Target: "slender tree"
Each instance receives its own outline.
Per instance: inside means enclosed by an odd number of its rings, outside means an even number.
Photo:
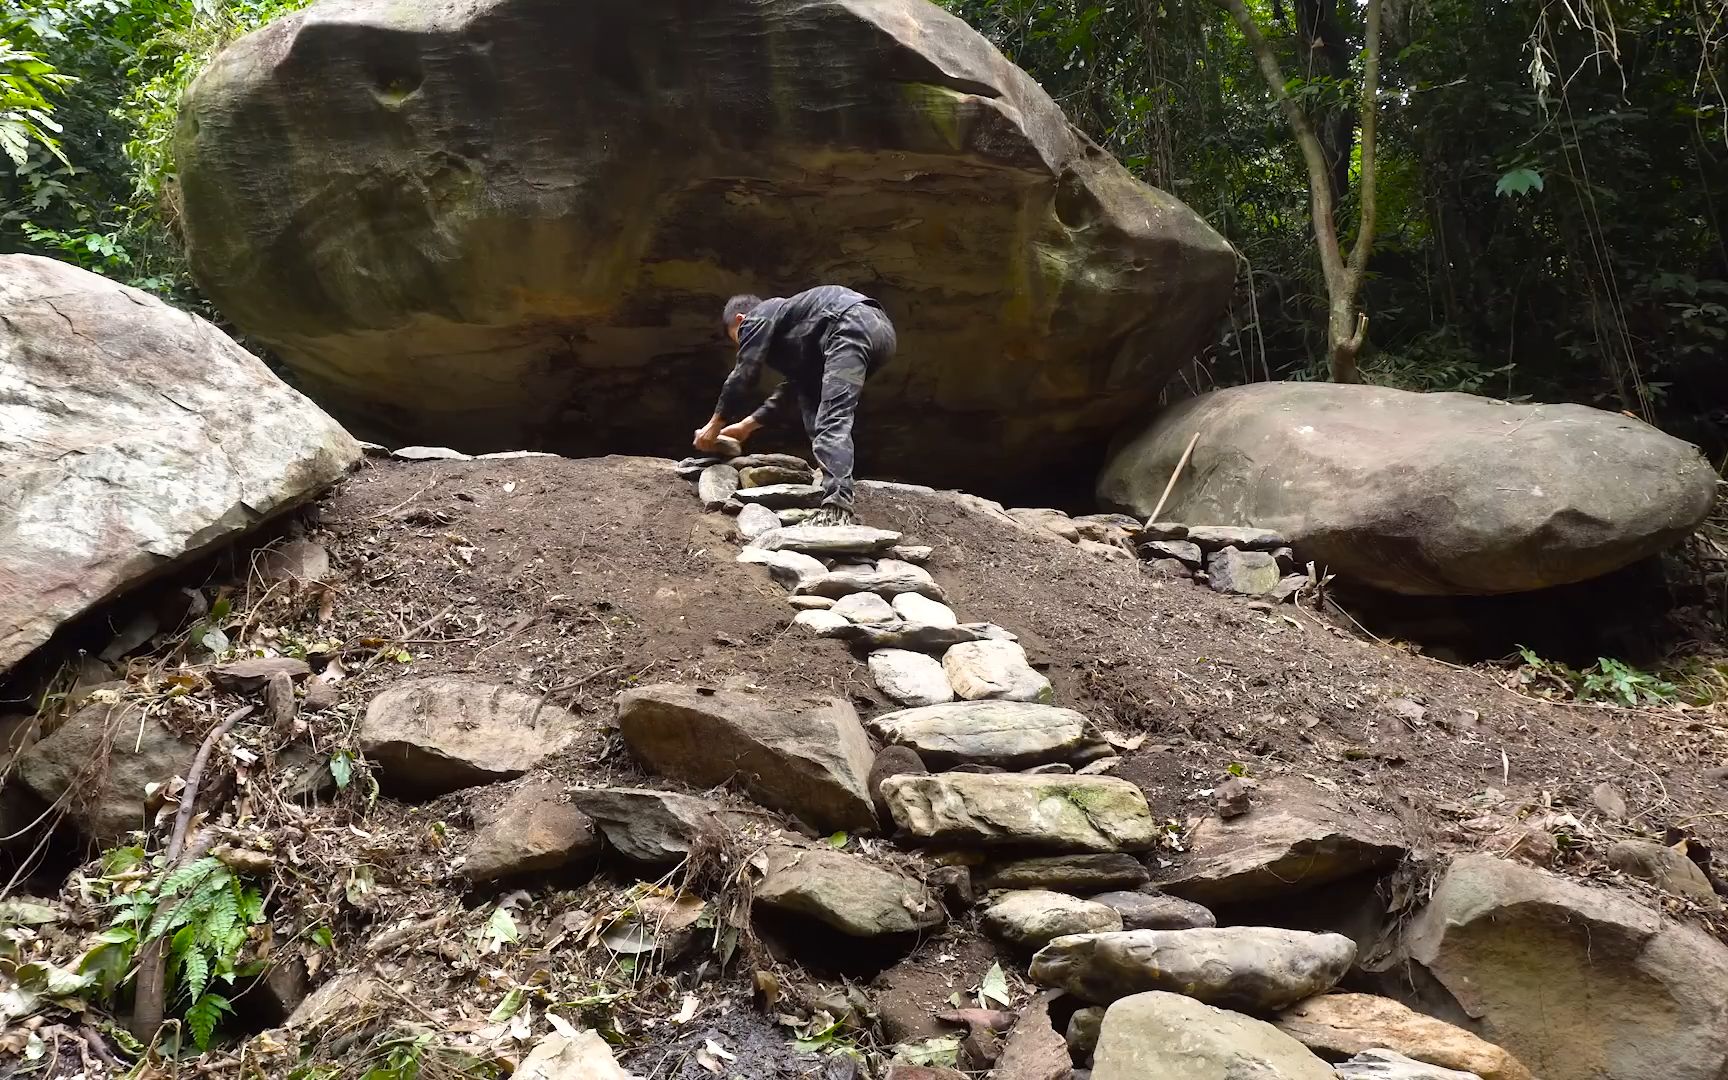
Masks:
[[[1333,167],[1314,123],[1291,94],[1274,49],[1244,0],[1214,0],[1238,25],[1301,151],[1309,177],[1313,230],[1328,294],[1328,363],[1333,382],[1358,382],[1358,358],[1367,338],[1368,315],[1358,310],[1357,302],[1373,240],[1375,217],[1376,107],[1380,54],[1381,0],[1368,0],[1360,115],[1359,221],[1354,245],[1346,258],[1337,230]]]

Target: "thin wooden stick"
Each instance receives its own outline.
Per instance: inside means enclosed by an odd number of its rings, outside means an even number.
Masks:
[[[1190,440],[1183,454],[1179,460],[1159,500],[1147,521],[1147,526],[1159,521],[1159,516],[1163,510],[1199,439],[1200,433],[1197,431]]]

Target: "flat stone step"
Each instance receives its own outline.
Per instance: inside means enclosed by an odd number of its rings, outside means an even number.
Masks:
[[[752,541],[753,545],[769,550],[793,550],[816,556],[850,555],[875,556],[886,553],[901,541],[901,533],[860,525],[814,526],[778,527],[760,535]]]
[[[730,497],[735,501],[746,505],[753,504],[762,505],[775,510],[798,508],[814,508],[820,505],[824,495],[823,489],[815,485],[778,484],[751,488],[739,488]]]
[[[1156,843],[1157,828],[1143,793],[1132,783],[1115,777],[956,773],[894,776],[884,781],[881,790],[895,822],[906,836],[917,841],[996,846],[1016,846],[1059,851],[1106,852],[1149,849]]]
[[[798,594],[827,596],[838,599],[857,592],[870,592],[889,598],[904,593],[917,593],[939,601],[946,597],[942,590],[924,568],[892,559],[882,559],[872,568],[844,568],[832,570],[821,577],[801,584],[796,590]]]
[[[1084,715],[1074,710],[1043,704],[995,700],[939,704],[887,713],[866,722],[873,733],[888,743],[910,747],[931,767],[941,769],[967,763],[991,765],[1009,769],[1021,769],[1057,762],[1081,764],[1108,753],[1108,745],[1098,738]]]

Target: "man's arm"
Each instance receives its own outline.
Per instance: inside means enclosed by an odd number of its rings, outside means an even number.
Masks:
[[[767,319],[747,318],[739,329],[737,359],[721,390],[714,415],[728,423],[745,415],[747,398],[759,380],[767,355],[772,330]]]

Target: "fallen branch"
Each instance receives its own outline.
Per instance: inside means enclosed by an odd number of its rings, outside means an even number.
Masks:
[[[163,1022],[165,1007],[165,939],[159,936],[145,943],[141,951],[135,987],[135,1004],[130,1026],[133,1035],[142,1042],[151,1043]],[[186,845],[186,838],[209,757],[216,743],[240,721],[254,712],[249,704],[231,712],[206,735],[193,760],[180,795],[180,803],[166,853],[163,876],[170,874],[177,868]]]

